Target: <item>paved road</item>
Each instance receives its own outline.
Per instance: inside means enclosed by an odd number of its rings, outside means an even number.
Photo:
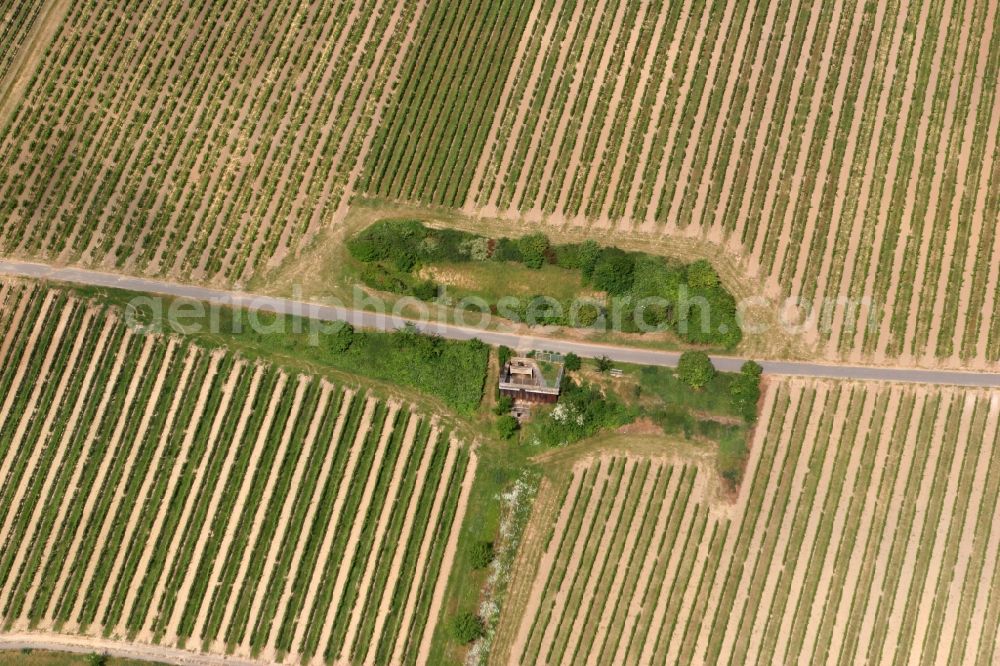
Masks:
[[[13,260],[0,260],[0,274],[186,298],[230,306],[306,316],[325,321],[346,321],[357,327],[391,330],[401,327],[410,320],[395,316],[282,298],[81,269]],[[978,387],[1000,387],[1000,373],[822,363],[774,360],[759,361],[767,373],[776,375],[901,382]],[[459,340],[478,338],[492,345],[505,345],[517,349],[541,349],[564,353],[573,352],[583,357],[607,356],[615,361],[672,367],[677,365],[679,353],[517,334],[430,322],[417,325],[420,330]],[[726,356],[712,356],[716,367],[724,371],[737,371],[745,359]]]

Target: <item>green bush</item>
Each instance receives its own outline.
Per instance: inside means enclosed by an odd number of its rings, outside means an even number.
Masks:
[[[708,261],[704,260],[698,260],[689,265],[687,269],[687,282],[692,289],[701,290],[710,290],[716,288],[719,284],[719,278],[717,273]]]
[[[713,379],[716,373],[715,369],[708,355],[702,352],[693,351],[681,353],[677,369],[677,377],[693,388],[700,390]]]
[[[496,430],[499,437],[504,440],[509,440],[514,436],[519,428],[519,424],[516,418],[513,415],[507,414],[498,418],[495,425]]]
[[[725,480],[734,486],[740,483],[748,452],[746,437],[742,432],[732,432],[723,437],[719,444],[718,463],[719,471]]]
[[[738,413],[749,423],[755,422],[757,418],[757,406],[760,396],[760,381],[762,370],[760,365],[752,361],[747,361],[742,367],[740,372],[730,385],[730,397],[734,410]]]
[[[340,322],[335,326],[335,330],[328,335],[328,347],[335,353],[340,354],[345,352],[350,348],[354,341],[355,330],[351,325],[345,322]]]
[[[595,359],[595,365],[598,372],[605,373],[610,371],[614,366],[613,362],[608,356],[603,356]]]
[[[463,612],[455,616],[452,620],[451,626],[454,639],[460,644],[464,645],[472,642],[480,638],[485,635],[485,627],[482,619],[473,613]]]
[[[589,384],[578,384],[570,378],[564,380],[562,393],[558,404],[532,421],[527,437],[531,442],[548,446],[562,446],[590,437],[605,429],[617,428],[632,421],[637,414],[613,397],[605,396],[599,388]]]
[[[564,356],[564,364],[565,370],[573,372],[580,370],[582,365],[580,357],[574,353],[570,352]]]
[[[472,568],[477,570],[484,569],[495,559],[494,543],[486,541],[477,541],[470,545],[469,558]]]
[[[497,261],[507,261],[519,263],[523,261],[519,245],[517,242],[508,238],[501,238],[496,243],[492,258]]]
[[[623,295],[631,289],[634,281],[635,259],[631,254],[614,247],[603,249],[593,269],[591,277],[592,284],[599,289],[613,296],[618,295]]]
[[[584,279],[589,282],[591,279],[596,265],[601,252],[600,246],[593,240],[587,240],[580,244],[577,249],[577,260]]]
[[[497,403],[493,411],[496,416],[503,416],[509,414],[513,406],[513,399],[509,396],[505,395],[501,395],[498,399]]]
[[[546,261],[546,253],[549,248],[549,240],[544,234],[538,233],[522,236],[518,241],[518,248],[520,252],[522,263],[526,266],[533,269],[540,269]]]

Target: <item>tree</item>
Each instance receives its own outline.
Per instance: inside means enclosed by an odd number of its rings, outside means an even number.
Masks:
[[[677,370],[677,375],[679,379],[693,388],[700,390],[715,376],[716,371],[708,355],[703,352],[692,351],[681,354]]]
[[[633,256],[616,247],[609,247],[602,251],[593,270],[591,281],[595,287],[612,295],[619,295],[624,294],[633,288],[635,261]]]
[[[564,364],[565,370],[573,372],[575,371],[579,371],[582,365],[580,357],[574,353],[570,352],[564,356]]]
[[[485,627],[482,619],[473,613],[463,612],[455,616],[452,621],[452,632],[453,636],[457,642],[463,645],[468,644],[480,638],[485,635]]]
[[[757,406],[760,396],[760,380],[762,372],[762,366],[752,361],[748,361],[743,364],[740,374],[732,381],[729,388],[731,405],[749,424],[757,420]]]
[[[498,418],[495,425],[498,436],[505,440],[508,440],[512,438],[519,428],[519,424],[517,420],[514,416],[507,414]]]
[[[494,543],[486,541],[477,541],[471,545],[469,552],[470,561],[472,568],[478,570],[486,568],[495,558]]]
[[[344,353],[350,348],[354,340],[354,330],[353,326],[345,322],[340,322],[328,337],[328,344],[330,349],[336,353]]]
[[[524,266],[534,269],[540,269],[545,262],[547,252],[550,244],[548,237],[541,233],[536,233],[524,236],[518,240],[518,246]]]
[[[583,276],[585,281],[589,281],[591,279],[593,272],[601,253],[601,248],[594,240],[590,239],[581,243],[577,251],[577,259]]]
[[[595,360],[596,367],[599,372],[603,373],[608,372],[614,367],[613,362],[608,356],[603,356],[596,359]]]

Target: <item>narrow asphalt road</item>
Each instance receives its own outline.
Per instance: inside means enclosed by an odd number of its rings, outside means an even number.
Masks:
[[[304,316],[325,321],[346,321],[358,327],[392,331],[411,321],[391,314],[356,310],[278,297],[231,291],[69,267],[58,267],[37,263],[0,258],[0,274],[97,287],[105,287],[143,293],[185,298],[236,307]],[[981,387],[1000,387],[1000,373],[883,366],[871,366],[775,360],[761,360],[764,372],[775,375]],[[571,352],[590,358],[605,356],[621,362],[672,367],[677,365],[679,353],[518,334],[433,322],[412,322],[422,331],[457,340],[478,338],[491,345],[505,345],[519,350],[541,349],[563,353]],[[713,364],[722,371],[737,371],[745,359],[726,356],[712,356]]]

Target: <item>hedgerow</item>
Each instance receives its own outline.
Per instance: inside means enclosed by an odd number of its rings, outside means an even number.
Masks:
[[[642,327],[671,332],[687,343],[734,348],[742,339],[734,296],[724,287],[709,262],[700,260],[687,265],[643,252],[628,252],[613,246],[603,247],[591,240],[580,243],[552,244],[544,234],[536,233],[516,238],[489,238],[469,232],[428,227],[415,219],[382,219],[346,241],[350,255],[361,263],[360,280],[373,289],[433,300],[439,297],[439,285],[415,276],[418,268],[440,262],[458,263],[491,261],[517,263],[537,270],[547,264],[581,273],[580,285],[605,292],[599,307],[585,304],[577,309],[540,293],[513,306],[505,305],[501,315],[518,321],[582,327],[589,327],[611,315],[625,332],[638,332]]]

